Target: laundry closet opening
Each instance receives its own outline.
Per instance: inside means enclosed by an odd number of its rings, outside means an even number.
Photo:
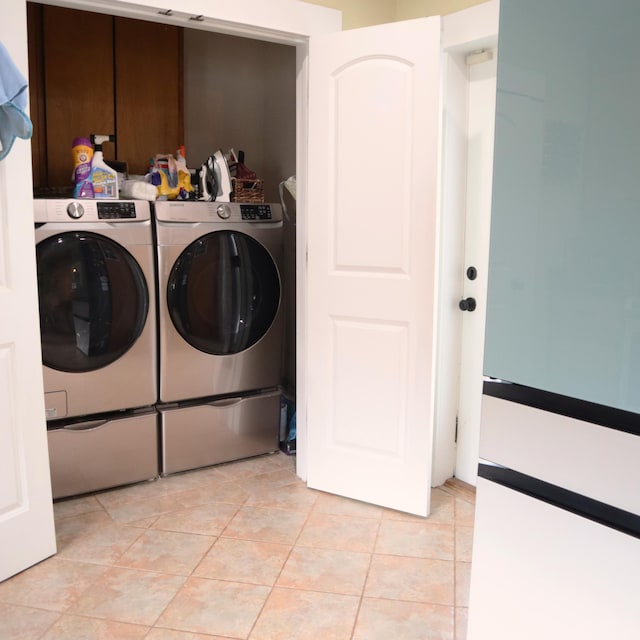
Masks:
[[[148,172],[150,159],[159,154],[175,154],[183,145],[187,166],[195,172],[218,150],[243,155],[245,165],[263,182],[264,202],[283,212],[278,242],[280,257],[272,256],[277,267],[278,288],[252,276],[244,278],[249,308],[257,298],[279,288],[277,321],[282,327],[282,342],[262,351],[263,356],[238,364],[246,369],[270,369],[269,384],[288,408],[287,426],[295,408],[296,388],[296,257],[296,191],[280,185],[296,173],[296,46],[212,32],[192,21],[194,28],[28,2],[30,102],[34,131],[32,142],[34,197],[39,198],[71,198],[72,140],[92,134],[113,134],[116,141],[103,144],[105,160],[123,163],[129,175],[143,175]],[[271,253],[271,245],[238,225],[224,243],[208,243],[221,255],[234,246],[238,256],[248,256],[258,244],[265,253]],[[191,402],[203,396],[231,398],[233,389],[222,384],[220,395],[214,391],[187,393],[177,401]],[[188,381],[211,375],[197,365],[172,372]],[[245,224],[257,210],[253,202],[246,213],[230,204],[225,211]],[[258,392],[261,378],[257,377],[245,389],[240,382],[239,392]],[[287,431],[276,423],[275,450]],[[246,351],[261,349],[266,338],[258,337]],[[163,297],[158,290],[157,315],[161,320]],[[159,351],[164,338],[160,324],[157,338]],[[149,358],[149,367],[158,367],[158,358]],[[263,263],[256,257],[252,263],[258,271]],[[243,456],[232,451],[230,459]],[[221,380],[228,372],[223,369],[219,374]]]

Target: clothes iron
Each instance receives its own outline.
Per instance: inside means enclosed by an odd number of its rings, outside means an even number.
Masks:
[[[218,150],[201,166],[199,178],[201,199],[208,201],[230,202],[232,189],[231,179],[227,162],[222,151]]]

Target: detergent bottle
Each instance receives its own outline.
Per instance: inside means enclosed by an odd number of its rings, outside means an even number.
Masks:
[[[93,148],[89,139],[82,137],[74,139],[72,143],[72,155],[74,164],[73,175],[74,188],[73,195],[74,198],[94,198],[93,186],[90,179]]]
[[[94,146],[94,151],[91,166],[91,182],[93,186],[94,196],[97,199],[117,199],[119,194],[118,187],[118,179],[117,172],[106,164],[103,157],[102,144],[105,142],[115,142],[115,135],[101,135],[91,134],[91,141]]]

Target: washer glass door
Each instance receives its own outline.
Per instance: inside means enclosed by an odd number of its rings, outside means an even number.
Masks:
[[[44,365],[57,370],[69,372],[83,372],[101,368],[120,358],[135,342],[143,330],[149,307],[149,295],[143,272],[134,258],[123,246],[104,236],[89,232],[65,232],[48,237],[36,245],[37,270],[43,361]]]
[[[280,302],[280,282],[276,265],[266,248],[253,238],[241,232],[225,230],[209,233],[189,245],[177,259],[170,273],[167,288],[167,302],[169,314],[176,329],[189,344],[200,351],[215,355],[236,354],[249,348],[265,335],[274,321]]]

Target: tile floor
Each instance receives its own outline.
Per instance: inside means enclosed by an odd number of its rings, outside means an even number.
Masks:
[[[425,639],[464,640],[465,634],[475,497],[472,489],[453,482],[432,491],[432,516],[423,519],[308,489],[294,474],[295,458],[280,453],[191,472],[55,503],[58,554],[0,584],[0,639],[5,640],[138,640],[211,640],[234,639],[267,640],[401,640]]]

